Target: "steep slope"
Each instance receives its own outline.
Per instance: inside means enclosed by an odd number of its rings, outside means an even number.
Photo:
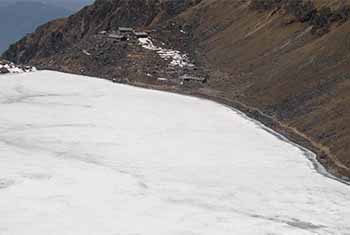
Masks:
[[[300,20],[301,15],[294,15],[282,7],[273,7],[261,10],[252,9],[250,1],[236,1],[234,5],[230,0],[222,1],[208,1],[208,5],[197,11],[196,15],[203,10],[208,15],[195,20],[199,23],[196,28],[197,41],[208,63],[217,70],[225,73],[212,74],[209,84],[213,89],[212,94],[219,93],[221,97],[240,102],[247,106],[255,108],[272,119],[280,121],[282,126],[298,133],[324,152],[320,156],[322,161],[328,164],[335,165],[344,174],[348,174],[350,165],[350,112],[347,108],[350,104],[349,92],[350,88],[348,39],[350,24],[347,19],[350,13],[348,6],[339,4],[345,1],[313,1],[318,11],[317,16],[308,20]],[[324,25],[317,25],[320,15],[325,6],[332,7],[333,14],[326,19]],[[305,15],[315,11],[312,7]],[[327,159],[322,158],[323,154],[329,155]],[[344,15],[337,19],[339,12]]]
[[[15,62],[32,64],[45,68],[97,76],[127,82],[131,84],[147,86],[206,97],[237,107],[298,142],[318,153],[319,160],[335,175],[350,176],[350,112],[347,108],[350,104],[348,93],[350,86],[348,58],[349,10],[348,1],[330,0],[299,1],[295,0],[213,0],[191,1],[182,0],[174,1],[140,0],[118,1],[98,0],[93,6],[87,7],[69,18],[51,22],[38,28],[36,32],[24,38],[4,53],[5,57]],[[102,30],[113,31],[120,26],[132,26],[138,29],[148,29],[156,48],[163,47],[175,49],[186,55],[195,66],[190,68],[169,67],[167,62],[157,55],[158,50],[144,50],[136,41],[120,42],[99,36],[98,32]],[[176,81],[176,77],[180,77],[189,74],[208,78],[207,83]]]

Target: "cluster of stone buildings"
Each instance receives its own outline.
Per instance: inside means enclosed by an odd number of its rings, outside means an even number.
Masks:
[[[98,33],[101,35],[103,35],[108,38],[117,40],[122,41],[126,41],[130,39],[133,39],[146,38],[149,36],[147,32],[141,31],[137,31],[132,28],[128,27],[119,27],[117,31],[112,31],[110,32],[106,31],[102,31]]]

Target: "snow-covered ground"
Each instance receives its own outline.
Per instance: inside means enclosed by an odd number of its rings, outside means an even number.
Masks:
[[[102,80],[54,72],[43,71],[9,76],[5,75],[0,78],[0,235],[11,235],[179,235],[310,234],[350,234],[350,187],[317,173],[301,149],[280,139],[252,121],[226,107],[205,100],[115,84]]]
[[[153,42],[150,38],[142,38],[138,39],[140,45],[144,48],[148,50],[156,51],[161,58],[167,61],[170,61],[170,66],[177,66],[182,68],[187,67],[194,67],[194,64],[191,63],[189,58],[187,54],[181,53],[180,51],[176,50],[168,49],[160,47],[155,46]]]
[[[7,64],[0,64],[0,69],[4,68],[5,70],[6,68],[9,73],[17,73],[32,72],[36,71],[36,69],[35,67],[27,66],[18,66],[13,63],[9,63]]]

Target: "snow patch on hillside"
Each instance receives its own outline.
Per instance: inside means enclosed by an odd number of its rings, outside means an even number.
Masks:
[[[31,66],[20,66],[16,65],[13,63],[0,63],[0,74],[12,73],[15,74],[19,73],[32,72],[36,71],[36,68]]]
[[[167,49],[160,47],[155,46],[151,39],[149,38],[141,38],[137,40],[139,40],[139,44],[144,48],[150,50],[156,51],[163,60],[169,61],[170,59],[170,65],[173,66],[178,66],[182,68],[187,67],[194,67],[194,64],[191,63],[189,58],[188,55],[184,54],[177,50]]]

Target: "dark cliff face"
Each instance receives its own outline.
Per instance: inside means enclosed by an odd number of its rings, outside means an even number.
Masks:
[[[350,85],[348,56],[350,52],[349,42],[350,24],[349,20],[350,8],[340,0],[316,0],[310,1],[286,0],[149,0],[99,0],[93,5],[85,8],[69,18],[54,21],[40,27],[33,33],[12,46],[3,56],[15,62],[33,64],[40,67],[113,79],[125,78],[131,84],[155,85],[159,88],[200,95],[238,105],[255,116],[262,119],[276,129],[285,130],[302,138],[301,142],[319,153],[319,160],[336,174],[350,176],[350,112],[347,107],[350,107]],[[199,85],[177,85],[159,82],[150,78],[176,77],[189,72],[185,69],[175,70],[171,68],[154,52],[140,49],[138,43],[128,42],[121,43],[103,39],[97,35],[100,30],[114,30],[120,26],[128,26],[151,31],[152,40],[188,54],[196,65],[191,73],[208,76],[208,83]]]

